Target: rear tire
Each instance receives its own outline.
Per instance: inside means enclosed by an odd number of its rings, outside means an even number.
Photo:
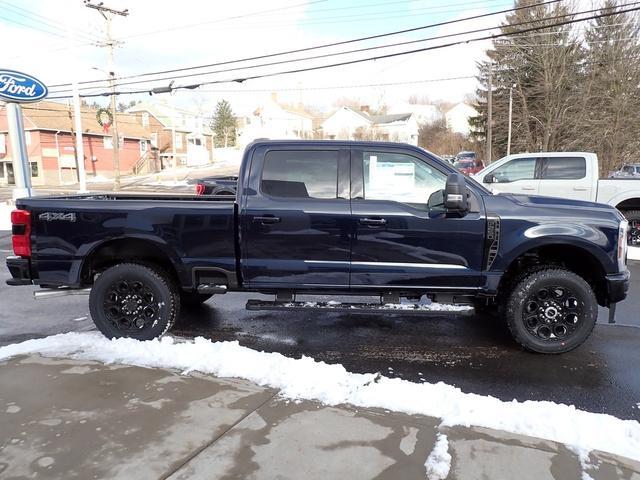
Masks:
[[[595,294],[587,282],[581,277],[570,271],[560,268],[551,267],[535,271],[522,277],[516,284],[507,299],[506,312],[506,320],[514,340],[528,350],[539,353],[556,354],[568,352],[579,346],[589,337],[596,323],[598,311]]]
[[[97,278],[91,291],[89,300],[90,312],[95,325],[108,339],[126,337],[142,340],[148,340],[162,336],[170,329],[178,317],[180,308],[180,297],[173,281],[169,275],[159,268],[133,263],[122,263],[109,268]]]

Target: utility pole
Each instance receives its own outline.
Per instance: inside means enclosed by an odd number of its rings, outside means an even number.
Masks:
[[[487,104],[487,124],[486,147],[486,163],[490,164],[492,160],[492,63],[490,62],[488,66],[488,81]]]
[[[118,10],[107,7],[101,1],[98,5],[90,3],[90,0],[85,0],[85,6],[98,11],[106,21],[106,41],[99,46],[105,46],[109,48],[109,79],[111,94],[111,111],[113,119],[112,128],[112,142],[114,170],[114,190],[119,190],[120,186],[119,147],[119,140],[117,124],[117,120],[115,86],[114,59],[114,47],[116,43],[112,38],[111,29],[111,21],[113,16],[117,15],[125,17],[129,14],[128,9]]]
[[[507,151],[507,156],[510,155],[511,140],[512,128],[512,119],[513,97],[513,86],[510,87],[509,96],[509,107],[508,124],[508,128]]]
[[[83,141],[83,137],[81,121],[81,106],[77,82],[74,79],[72,86],[74,109],[74,120],[76,143],[76,155],[79,183],[79,193],[87,193],[86,182],[86,176],[84,158]]]

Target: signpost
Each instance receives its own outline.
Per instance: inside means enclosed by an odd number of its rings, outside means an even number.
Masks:
[[[30,75],[11,70],[0,69],[0,99],[7,101],[6,108],[10,142],[12,149],[12,157],[16,186],[13,192],[13,199],[31,196],[31,170],[28,159],[22,113],[20,103],[36,102],[46,97],[48,93],[48,89],[41,81]]]

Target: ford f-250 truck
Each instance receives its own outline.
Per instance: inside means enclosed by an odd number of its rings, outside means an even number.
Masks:
[[[144,196],[113,194],[38,197],[19,200],[12,216],[14,254],[6,261],[12,276],[9,285],[34,285],[60,292],[90,289],[90,311],[97,328],[107,336],[150,339],[165,333],[174,323],[182,305],[204,301],[212,295],[239,291],[275,294],[274,301],[249,300],[247,309],[327,309],[332,311],[443,314],[433,305],[442,304],[454,312],[475,306],[503,315],[515,340],[530,351],[561,354],[582,344],[595,326],[598,304],[610,307],[626,297],[629,275],[626,265],[626,220],[615,208],[600,204],[535,196],[494,194],[429,152],[407,144],[325,141],[258,141],[248,146],[242,161],[235,200],[225,196]],[[295,298],[299,294],[371,296],[381,300],[373,303],[301,302]],[[426,297],[437,303],[425,306]]]
[[[630,246],[640,246],[640,182],[632,178],[618,178],[600,179],[597,154],[587,152],[539,152],[509,155],[491,164],[472,177],[494,192],[503,192],[550,196],[603,203],[613,206],[622,212],[629,223],[627,239]]]

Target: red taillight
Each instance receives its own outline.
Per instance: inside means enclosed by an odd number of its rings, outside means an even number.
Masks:
[[[31,217],[30,212],[20,209],[11,211],[12,233],[12,241],[14,254],[18,256],[27,257],[31,257],[31,244],[30,240],[31,226]]]
[[[196,194],[199,195],[204,195],[205,193],[205,185],[200,183],[196,184]]]

